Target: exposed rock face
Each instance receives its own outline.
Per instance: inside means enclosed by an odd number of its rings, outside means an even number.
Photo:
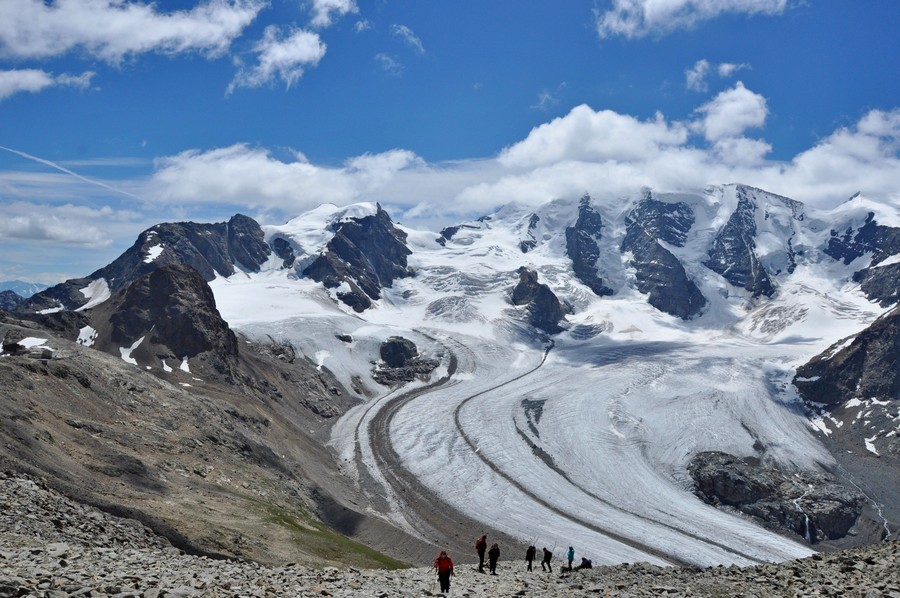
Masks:
[[[436,240],[441,246],[445,246],[447,241],[451,240],[454,235],[460,230],[460,226],[450,226],[445,228],[440,231],[440,236]]]
[[[755,238],[757,231],[755,217],[757,206],[744,187],[737,186],[738,204],[725,226],[718,233],[708,254],[710,258],[702,264],[721,275],[732,284],[750,291],[754,298],[763,295],[770,297],[776,292],[768,273],[757,257]]]
[[[541,218],[536,214],[532,214],[530,217],[528,226],[525,234],[525,238],[520,241],[519,246],[522,253],[526,253],[537,245],[537,241],[534,236],[534,232]]]
[[[846,341],[841,341],[799,368],[793,382],[806,401],[829,405],[837,405],[853,398],[892,401],[900,400],[900,307],[895,307],[859,334],[845,347]]]
[[[402,337],[391,337],[382,343],[380,350],[380,355],[383,361],[390,367],[396,368],[405,366],[412,360],[418,356],[418,350],[415,344],[411,341]]]
[[[707,452],[696,455],[688,467],[696,485],[696,492],[706,503],[730,506],[770,524],[792,531],[812,543],[844,537],[857,521],[864,503],[864,496],[842,486],[831,477],[824,474],[806,472],[789,474],[759,465],[755,460],[738,458],[724,453]]]
[[[875,214],[870,212],[862,226],[855,230],[849,225],[842,234],[832,228],[828,245],[823,249],[826,254],[847,264],[864,255],[871,254],[872,259],[869,266],[855,273],[853,279],[861,284],[862,289],[870,300],[879,302],[884,307],[897,303],[900,299],[900,263],[880,265],[884,261],[900,252],[900,228],[879,225],[875,219]]]
[[[629,263],[635,270],[636,287],[643,293],[648,294],[648,302],[659,310],[684,319],[698,315],[706,304],[706,300],[695,283],[688,277],[682,264],[673,254],[659,243],[657,239],[661,239],[673,245],[683,246],[695,218],[690,207],[682,203],[666,203],[654,200],[648,196],[632,212],[626,219],[626,234],[621,246],[622,252],[631,252],[632,258]]]
[[[590,195],[585,195],[581,200],[579,207],[579,215],[575,225],[566,229],[566,244],[567,254],[572,261],[573,271],[577,278],[592,290],[596,295],[603,296],[613,294],[613,290],[605,285],[597,272],[597,263],[600,253],[597,242],[602,236],[602,217],[590,204]]]
[[[15,311],[23,313],[32,313],[63,308],[69,308],[73,309],[85,304],[87,300],[80,290],[89,286],[92,281],[88,276],[69,280],[44,290],[21,302],[16,306]]]
[[[271,245],[273,250],[277,256],[281,258],[283,267],[288,268],[292,266],[296,258],[295,252],[289,241],[281,237],[277,237],[272,240]]]
[[[879,225],[875,219],[875,214],[870,212],[862,226],[855,230],[850,225],[842,234],[838,231],[832,229],[829,241],[824,250],[826,254],[847,264],[867,253],[872,253],[872,265],[878,264],[887,258],[900,252],[900,228]]]
[[[337,292],[338,298],[357,312],[361,312],[370,307],[373,300],[380,298],[382,288],[391,287],[394,280],[413,275],[407,264],[407,257],[411,252],[406,245],[406,233],[394,227],[388,214],[379,205],[376,214],[362,218],[353,218],[337,223],[334,236],[328,243],[324,252],[302,272],[317,282],[322,282],[326,288],[337,288],[345,283],[349,289]]]
[[[530,316],[529,323],[534,326],[551,334],[557,333],[562,330],[558,323],[565,318],[565,311],[559,300],[550,288],[546,285],[538,282],[536,272],[521,266],[517,271],[519,275],[519,282],[513,290],[511,300],[514,305],[527,305]]]
[[[437,360],[420,357],[416,344],[406,338],[394,336],[389,338],[383,342],[380,348],[380,355],[385,365],[376,367],[374,374],[375,379],[381,384],[390,385],[411,381],[420,376],[427,376],[441,363]]]
[[[870,301],[877,301],[883,308],[900,302],[900,263],[895,262],[884,266],[872,266],[854,273],[853,280],[861,284],[861,288]]]
[[[13,291],[9,290],[0,291],[0,309],[12,310],[25,299]]]
[[[238,214],[225,223],[205,224],[188,222],[159,224],[143,232],[132,246],[116,260],[87,277],[69,280],[39,293],[20,304],[18,311],[34,311],[56,308],[74,309],[86,304],[88,299],[81,290],[100,278],[105,279],[111,292],[121,291],[138,278],[161,267],[176,264],[187,264],[198,272],[206,282],[213,280],[217,274],[231,277],[237,266],[252,271],[258,271],[261,264],[267,260],[272,251],[265,242],[263,231],[252,218]]]
[[[211,289],[195,269],[186,265],[168,265],[144,275],[127,288],[93,310],[92,317],[101,333],[96,347],[117,356],[123,347],[130,347],[140,339],[144,339],[134,350],[134,356],[142,362],[159,363],[166,361],[176,366],[184,359],[204,354],[205,358],[218,373],[227,374],[231,372],[238,353],[237,339],[218,312]],[[108,328],[103,326],[102,321],[109,321]]]

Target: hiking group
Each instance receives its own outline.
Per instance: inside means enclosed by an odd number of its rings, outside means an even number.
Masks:
[[[493,543],[488,551],[487,535],[483,535],[475,542],[475,548],[479,558],[478,572],[484,573],[485,554],[488,558],[488,568],[491,575],[497,575],[496,569],[500,554],[498,543]],[[449,592],[450,586],[450,577],[454,575],[453,563],[446,551],[442,550],[434,562],[434,567],[437,571],[438,578],[440,582],[441,593]],[[574,547],[569,546],[565,554],[568,565],[559,567],[561,572],[568,572],[581,569],[592,568],[592,561],[584,557],[581,558],[581,564],[573,568],[573,564],[575,557]],[[541,562],[542,571],[548,571],[552,573],[552,551],[543,547],[543,558]],[[527,566],[527,571],[533,571],[532,565],[538,551],[534,545],[529,545],[526,552],[525,558]]]

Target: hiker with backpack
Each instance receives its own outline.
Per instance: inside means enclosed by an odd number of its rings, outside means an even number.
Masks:
[[[475,543],[475,548],[479,556],[479,563],[478,570],[480,573],[484,573],[484,568],[483,570],[485,553],[487,548],[486,535],[482,535]]]
[[[543,549],[543,559],[541,563],[542,571],[549,570],[552,574],[551,558],[552,560],[552,552],[545,547]],[[544,568],[546,563],[547,569]]]
[[[572,564],[574,560],[575,556],[575,552],[573,547],[569,546],[566,556],[568,563],[568,571],[572,571]]]
[[[449,592],[450,588],[450,578],[454,573],[452,559],[447,555],[446,551],[442,550],[434,562],[434,567],[437,571],[437,575],[440,582],[441,593]]]
[[[500,553],[499,545],[495,543],[490,547],[492,548],[488,551],[489,563],[489,569],[491,575],[497,575],[496,568]]]
[[[527,550],[525,558],[527,565],[527,571],[532,572],[532,564],[534,559],[536,555],[536,547],[530,544]]]

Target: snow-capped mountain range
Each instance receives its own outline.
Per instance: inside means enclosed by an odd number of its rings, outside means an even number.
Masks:
[[[830,212],[815,211],[791,199],[741,185],[725,185],[694,193],[645,193],[635,198],[564,198],[535,208],[513,203],[488,216],[436,232],[411,230],[395,223],[379,205],[323,206],[281,225],[261,226],[241,215],[219,225],[165,224],[147,230],[121,258],[87,277],[53,287],[20,304],[19,311],[96,311],[139,277],[168,264],[190,264],[210,283],[218,310],[231,328],[253,340],[276,339],[332,373],[359,401],[332,426],[330,444],[343,460],[342,474],[356,480],[372,501],[364,507],[410,534],[441,545],[443,540],[413,506],[395,471],[400,470],[450,506],[518,540],[577,547],[600,563],[640,560],[703,565],[781,560],[807,555],[812,550],[802,537],[790,538],[701,502],[694,494],[688,465],[696,455],[713,450],[789,471],[836,472],[842,464],[824,443],[846,423],[827,410],[811,417],[808,406],[816,401],[816,374],[799,377],[805,404],[793,383],[799,368],[827,349],[833,357],[850,348],[857,335],[892,309],[900,297],[900,213],[858,195]],[[861,426],[859,458],[897,459],[899,422],[897,382],[888,379],[872,396],[840,396],[836,404],[865,405],[869,413],[846,426]],[[382,343],[400,335],[438,367],[405,386],[384,387],[372,377]],[[79,330],[85,345],[120,346],[122,356],[147,369],[172,368],[153,351],[138,351],[145,332],[134,329],[133,338],[105,339],[95,323]],[[900,496],[860,488],[888,533],[897,524]],[[189,368],[194,355],[167,355]],[[897,370],[895,347],[884,363]],[[792,504],[804,514],[801,495]]]

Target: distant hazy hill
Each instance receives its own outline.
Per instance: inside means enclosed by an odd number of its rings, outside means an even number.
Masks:
[[[13,280],[11,281],[0,281],[0,291],[12,291],[24,298],[27,298],[49,287],[46,285],[18,280]]]

